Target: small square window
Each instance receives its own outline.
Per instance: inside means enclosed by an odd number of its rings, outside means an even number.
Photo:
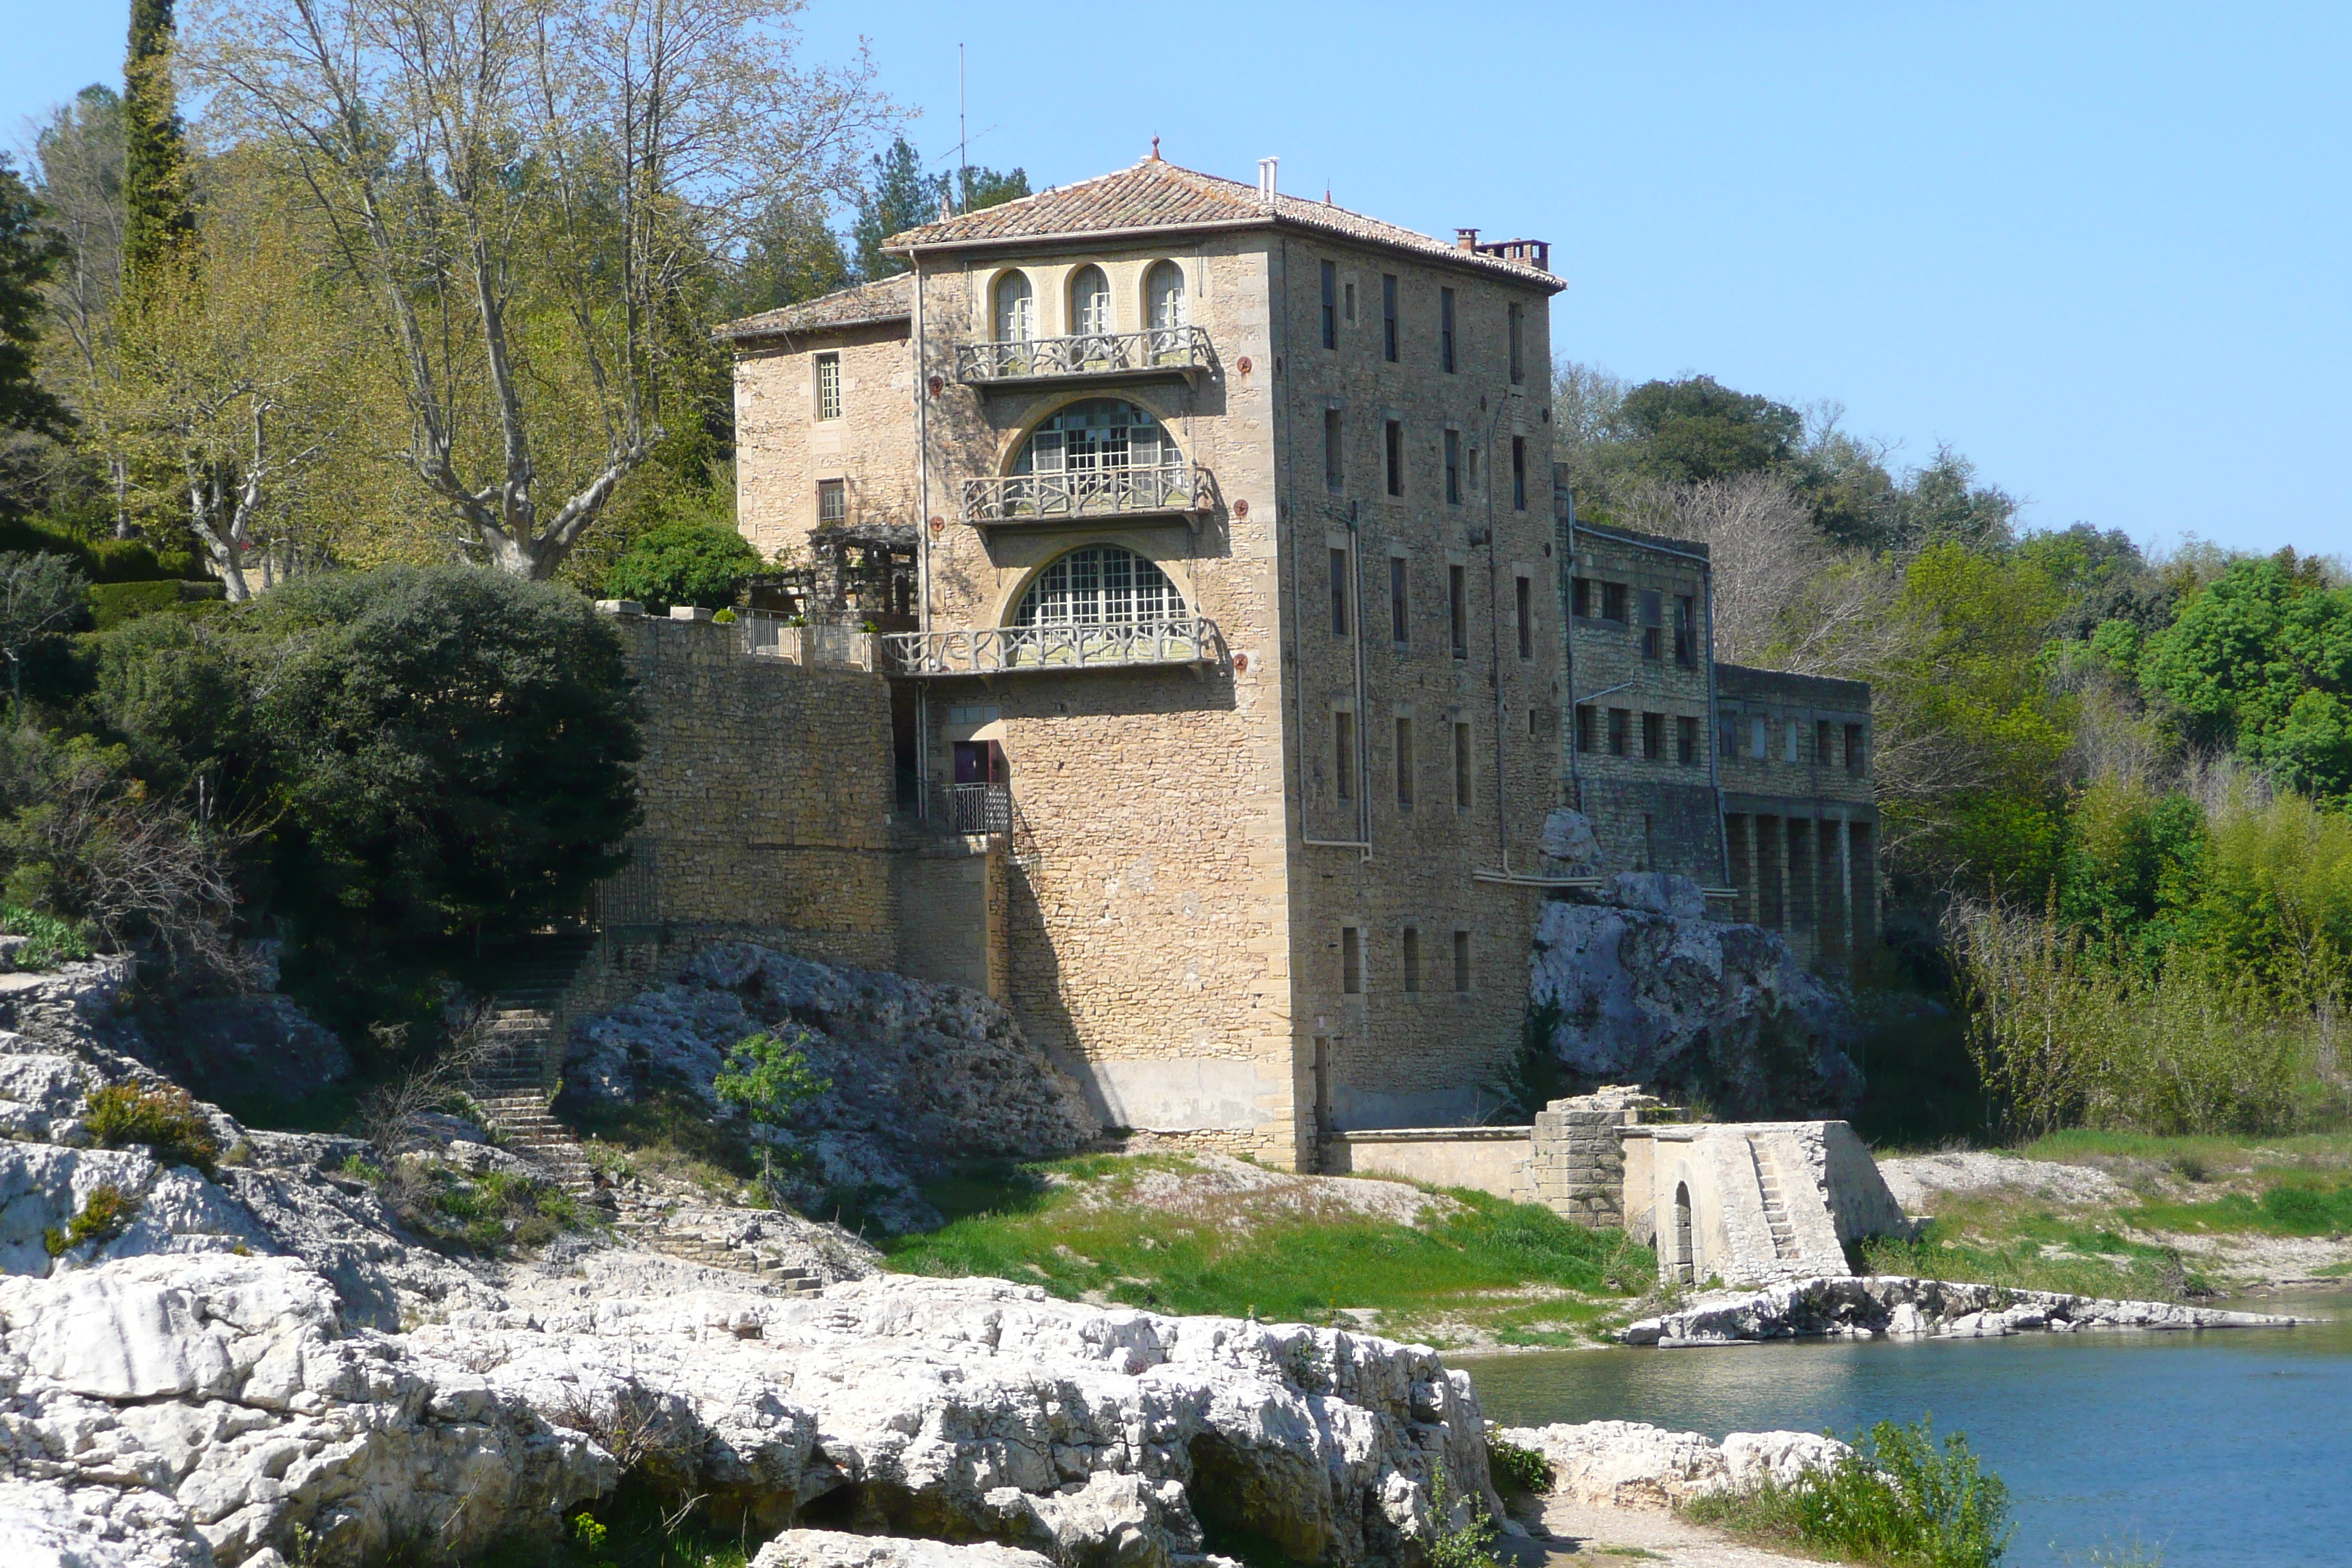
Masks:
[[[1621,583],[1603,583],[1602,587],[1602,618],[1622,624],[1629,620],[1629,603],[1628,585]]]
[[[1622,757],[1629,755],[1631,720],[1631,710],[1620,708],[1612,708],[1608,710],[1608,739],[1610,754]]]
[[[1858,723],[1848,723],[1843,726],[1844,737],[1844,765],[1849,773],[1859,774],[1865,771],[1864,726]]]
[[[1325,349],[1337,349],[1337,281],[1335,262],[1325,260],[1320,263],[1321,310],[1322,342]]]
[[[1349,629],[1349,553],[1345,549],[1334,548],[1328,551],[1331,629],[1335,637],[1347,637]]]
[[[1574,708],[1576,749],[1580,752],[1591,753],[1595,750],[1597,742],[1597,708],[1591,704],[1579,704]]]
[[[1466,659],[1468,656],[1467,596],[1466,570],[1463,565],[1454,564],[1448,567],[1448,610],[1452,655],[1458,659]]]
[[[1574,617],[1587,619],[1591,618],[1593,612],[1593,582],[1590,579],[1579,576],[1570,579],[1570,603]]]
[[[1677,763],[1685,767],[1695,767],[1700,764],[1700,721],[1695,716],[1679,716],[1677,720]]]
[[[1443,288],[1441,291],[1440,329],[1440,353],[1441,369],[1450,374],[1456,371],[1455,341],[1455,291],[1451,288]]]
[[[1767,721],[1761,717],[1755,717],[1750,720],[1750,740],[1749,753],[1752,760],[1767,760],[1769,755]]]
[[[1386,493],[1393,498],[1403,495],[1403,438],[1402,422],[1391,420],[1385,424],[1385,466]]]
[[[1382,280],[1383,304],[1383,354],[1386,361],[1396,363],[1400,358],[1399,306],[1398,278],[1394,275],[1384,275]]]
[[[1516,579],[1516,597],[1515,607],[1517,631],[1518,657],[1525,661],[1533,658],[1534,616],[1531,578],[1518,575]]]
[[[1448,504],[1460,505],[1463,500],[1462,466],[1462,446],[1460,433],[1453,428],[1443,432],[1444,497]]]
[[[1644,759],[1654,761],[1662,760],[1664,748],[1664,714],[1645,711],[1642,716],[1642,754]]]
[[[820,421],[839,418],[842,413],[842,386],[840,356],[839,353],[824,353],[814,355],[816,416]]]
[[[1687,668],[1696,666],[1696,627],[1695,597],[1691,595],[1677,595],[1675,601],[1675,657],[1677,663]]]
[[[1528,505],[1528,446],[1526,437],[1515,436],[1512,439],[1512,460],[1513,502],[1515,510],[1524,511]]]

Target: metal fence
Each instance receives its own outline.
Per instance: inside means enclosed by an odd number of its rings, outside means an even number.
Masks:
[[[1045,625],[887,635],[881,638],[885,670],[897,675],[985,674],[1164,665],[1196,665],[1216,661],[1219,634],[1215,622],[1206,617],[1188,616],[1121,623]]]
[[[789,663],[872,670],[877,668],[877,635],[855,628],[825,625],[797,625],[792,618],[752,612],[738,612],[742,651],[753,656],[776,658]]]
[[[1093,468],[1055,472],[969,479],[963,482],[963,521],[973,525],[1155,513],[1212,510],[1213,489],[1207,468],[1182,463],[1149,466]]]
[[[968,835],[1010,835],[1013,822],[1009,787],[1000,784],[966,784],[940,786],[939,808],[932,821],[941,831]]]
[[[1024,341],[962,344],[958,348],[958,380],[965,384],[1068,376],[1108,375],[1160,371],[1192,372],[1208,369],[1212,363],[1212,349],[1207,330],[1197,325],[1121,333],[1096,333]]]

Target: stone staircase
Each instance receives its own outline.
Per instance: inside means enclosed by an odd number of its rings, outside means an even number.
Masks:
[[[1777,1260],[1795,1259],[1801,1254],[1795,1230],[1788,1213],[1775,1163],[1752,1138],[1747,1142],[1754,1164],[1764,1215]]]
[[[823,1289],[824,1281],[811,1270],[786,1266],[765,1258],[749,1247],[733,1247],[706,1237],[667,1231],[660,1217],[624,1217],[615,1223],[614,1231],[634,1246],[702,1265],[744,1274],[782,1289],[786,1294],[817,1294]]]

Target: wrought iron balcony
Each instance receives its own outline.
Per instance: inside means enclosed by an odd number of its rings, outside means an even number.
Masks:
[[[1200,520],[1214,509],[1213,479],[1205,468],[1180,463],[1146,467],[1110,467],[966,479],[963,488],[963,521],[977,528],[1047,525],[1104,519],[1181,516],[1197,529]]]
[[[772,658],[805,667],[829,667],[869,670],[876,668],[876,634],[839,626],[794,624],[791,619],[748,610],[739,615],[741,650],[748,655]]]
[[[1118,623],[1045,625],[887,635],[882,639],[884,668],[887,674],[901,677],[1053,673],[1089,669],[1174,666],[1198,668],[1217,661],[1219,633],[1213,620],[1194,616]]]
[[[1178,376],[1192,382],[1213,366],[1213,349],[1205,327],[1189,326],[1122,333],[1095,333],[1027,341],[975,342],[958,346],[957,378],[963,384],[985,387],[1087,379]]]

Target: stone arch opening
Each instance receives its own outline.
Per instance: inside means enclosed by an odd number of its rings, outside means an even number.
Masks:
[[[1673,1235],[1671,1258],[1674,1279],[1678,1282],[1687,1284],[1696,1282],[1696,1260],[1694,1253],[1694,1226],[1692,1203],[1688,1183],[1678,1183],[1675,1194]]]
[[[1019,595],[1009,624],[1021,626],[1139,623],[1180,617],[1187,613],[1182,594],[1164,571],[1148,557],[1117,544],[1091,544],[1066,552],[1035,574]]]
[[[1297,1498],[1315,1495],[1318,1489],[1300,1457],[1277,1451],[1243,1450],[1220,1434],[1203,1433],[1193,1436],[1186,1447],[1192,1474],[1186,1487],[1188,1501],[1210,1552],[1240,1557],[1244,1562],[1268,1560],[1262,1548],[1270,1545],[1297,1563],[1325,1562],[1335,1545],[1328,1520],[1311,1516],[1296,1507]],[[1278,1468],[1291,1471],[1287,1476],[1272,1473]]]

